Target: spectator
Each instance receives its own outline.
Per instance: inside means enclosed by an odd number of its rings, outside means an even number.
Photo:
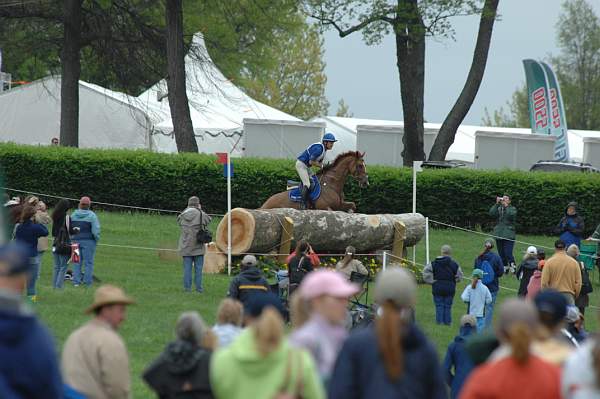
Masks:
[[[584,221],[582,217],[577,214],[577,202],[570,202],[565,210],[565,214],[560,221],[555,230],[555,232],[561,236],[558,238],[564,242],[566,248],[573,244],[579,247],[584,233]]]
[[[71,235],[76,234],[78,230],[72,226],[68,212],[70,208],[69,200],[64,199],[60,199],[56,205],[52,214],[52,225],[53,247],[52,249],[54,262],[54,268],[52,280],[52,286],[56,289],[62,289],[64,285],[64,281],[71,253]]]
[[[446,388],[436,352],[423,333],[411,320],[413,307],[416,300],[417,286],[413,276],[402,268],[389,268],[379,274],[376,281],[375,300],[380,307],[380,315],[373,325],[355,331],[345,342],[336,362],[329,386],[329,398],[394,398],[398,397],[416,399],[423,398],[434,399],[447,397]]]
[[[584,317],[576,307],[568,307],[567,312],[567,316],[564,318],[567,324],[566,331],[577,343],[578,348],[582,342],[586,339],[588,335],[584,327]]]
[[[517,272],[517,276],[520,282],[518,293],[518,297],[523,297],[527,296],[527,288],[529,284],[531,278],[535,272],[538,268],[539,260],[538,262],[537,249],[533,246],[529,246],[523,259],[518,268]]]
[[[94,313],[94,317],[85,324],[73,332],[67,339],[64,345],[62,359],[63,372],[66,384],[88,397],[98,399],[124,399],[130,397],[130,384],[129,361],[125,343],[116,331],[126,318],[126,306],[135,302],[126,295],[122,289],[111,285],[102,285],[95,292],[93,303],[86,309],[86,313]]]
[[[271,293],[254,296],[247,305],[249,325],[230,346],[215,352],[211,363],[210,380],[215,398],[227,399],[266,398],[285,397],[300,397],[308,399],[325,398],[324,392],[314,363],[309,353],[300,349],[291,349],[284,335],[283,309],[279,298]]]
[[[504,273],[504,269],[502,260],[499,255],[493,252],[494,242],[492,239],[486,239],[484,243],[484,251],[475,259],[474,268],[484,271],[484,283],[488,288],[492,297],[492,302],[486,306],[485,313],[485,327],[489,329],[492,325],[493,317],[493,313],[499,289],[499,279]]]
[[[31,206],[35,207],[39,200],[37,197],[31,195],[26,197],[21,201],[20,199],[17,204],[9,208],[9,219],[10,223],[13,227],[20,222],[22,213],[25,206]],[[14,228],[13,231],[14,234]]]
[[[240,301],[245,306],[251,297],[259,293],[263,294],[270,291],[268,283],[260,269],[257,266],[257,261],[255,255],[247,255],[242,259],[240,272],[231,282],[229,288],[228,297]]]
[[[491,216],[497,218],[498,222],[493,231],[493,234],[496,238],[496,243],[499,254],[503,262],[504,267],[514,273],[515,271],[515,260],[513,255],[514,241],[516,237],[515,228],[517,209],[511,205],[511,198],[507,195],[496,198],[496,204],[492,206],[489,212]]]
[[[243,304],[235,299],[227,298],[222,300],[217,311],[217,323],[212,330],[218,340],[218,346],[221,348],[229,346],[242,331],[241,327],[243,320]]]
[[[539,270],[542,270],[545,264],[545,257],[546,259],[545,251],[543,248],[539,248],[538,251],[538,258]]]
[[[485,323],[485,312],[486,308],[492,301],[492,297],[489,289],[480,281],[483,277],[483,271],[479,269],[474,269],[472,276],[472,283],[466,287],[461,296],[461,299],[468,304],[468,314],[476,317],[477,323],[477,331],[482,332],[486,326]]]
[[[574,348],[574,344],[569,337],[563,333],[564,322],[567,314],[567,302],[565,297],[554,290],[549,289],[539,293],[534,300],[542,327],[539,332],[538,339],[534,345],[534,349],[537,354],[545,360],[558,366],[562,366]]]
[[[176,340],[168,344],[163,353],[143,372],[143,378],[160,399],[182,398],[209,399],[213,397],[209,379],[209,366],[213,348],[205,347],[205,336],[211,332],[197,312],[185,312],[180,315],[175,328]]]
[[[317,364],[322,379],[326,384],[333,370],[334,364],[340,349],[347,336],[345,325],[347,317],[348,298],[359,291],[359,287],[350,283],[339,273],[328,270],[318,270],[309,274],[301,284],[298,292],[309,310],[309,319],[290,336],[290,342],[293,346],[306,349],[312,354]]]
[[[74,243],[79,244],[80,257],[80,261],[73,264],[73,280],[74,286],[78,286],[82,283],[89,288],[93,284],[94,261],[97,243],[100,238],[100,225],[96,214],[90,210],[91,202],[90,197],[84,196],[80,200],[78,209],[74,211],[71,217],[71,225],[79,230],[72,238]],[[82,265],[85,264],[84,272],[82,281]]]
[[[573,244],[567,248],[567,255],[575,259],[578,264],[580,268],[582,285],[579,294],[575,300],[575,305],[579,310],[580,314],[585,314],[585,308],[589,306],[589,294],[593,291],[593,287],[587,270],[584,263],[579,260],[580,253],[579,246]]]
[[[15,240],[23,244],[28,250],[29,261],[31,265],[30,272],[27,284],[27,295],[30,301],[34,303],[37,301],[36,288],[36,284],[40,274],[41,260],[38,255],[38,241],[40,237],[48,236],[48,231],[46,226],[34,223],[36,211],[35,207],[28,205],[23,210],[20,221],[15,230]]]
[[[526,298],[529,300],[533,300],[538,293],[541,289],[541,284],[542,270],[544,259],[538,261],[538,269],[535,270],[529,281],[527,288]],[[538,260],[539,258],[539,252],[538,254]]]
[[[441,246],[441,256],[437,257],[432,263],[431,267],[433,276],[432,292],[436,313],[436,324],[451,325],[451,314],[453,299],[455,294],[456,284],[462,277],[462,272],[458,264],[451,257],[452,248],[448,245]]]
[[[177,221],[180,227],[181,231],[178,248],[183,260],[184,275],[183,276],[183,284],[185,292],[191,292],[192,282],[192,267],[194,270],[194,280],[196,292],[203,293],[202,274],[205,250],[205,243],[200,243],[197,238],[198,232],[206,229],[211,220],[210,216],[205,213],[201,208],[199,197],[193,196],[188,199],[188,207],[178,216]]]
[[[462,387],[468,376],[474,367],[473,363],[465,348],[465,342],[473,333],[476,329],[477,323],[475,318],[471,315],[464,315],[461,319],[461,324],[459,334],[448,347],[443,366],[446,378],[446,382],[451,390],[451,398],[454,399],[458,398]]]
[[[309,249],[307,254],[314,269],[320,266],[320,260],[319,256],[315,253],[311,245],[307,243]],[[290,254],[286,259],[286,264],[290,265],[289,264],[296,255],[298,246],[299,245],[301,241],[306,241],[304,240],[300,240],[297,244],[295,249]]]
[[[299,240],[296,247],[295,254],[288,264],[290,289],[290,293],[301,283],[306,274],[314,270],[313,264],[310,255],[311,248],[308,242],[304,240]]]
[[[499,350],[506,352],[506,356],[493,361],[489,361],[478,367],[471,373],[461,392],[461,399],[487,398],[492,399],[498,398],[525,399],[533,398],[560,399],[560,368],[548,363],[533,353],[532,344],[537,324],[537,316],[532,303],[517,299],[509,299],[502,304],[496,329],[496,333],[502,344]]]
[[[362,262],[354,258],[356,251],[353,246],[348,246],[346,249],[344,258],[336,264],[336,271],[343,273],[349,281],[352,273],[353,272],[368,276],[369,272]]]
[[[583,345],[570,355],[566,362],[563,370],[562,383],[562,393],[564,399],[573,399],[596,398],[600,397],[600,337],[594,336],[583,343]]]
[[[58,399],[63,397],[61,377],[53,342],[51,336],[34,315],[24,304],[21,296],[33,266],[29,259],[29,250],[13,244],[0,246],[0,398],[31,398]]]
[[[48,214],[46,205],[43,201],[39,201],[36,206],[36,214],[34,218],[35,223],[43,225],[48,231],[48,226],[51,222],[51,219]],[[38,251],[39,263],[41,266],[42,262],[43,255],[49,247],[49,240],[47,235],[42,237],[38,238]]]
[[[542,289],[552,288],[562,293],[567,298],[567,302],[570,306],[575,304],[575,300],[579,295],[582,284],[581,271],[577,261],[567,255],[565,251],[565,243],[561,240],[555,241],[555,254],[545,262],[545,265],[542,271],[541,286]]]

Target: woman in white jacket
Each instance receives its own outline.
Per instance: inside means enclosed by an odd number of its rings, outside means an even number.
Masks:
[[[461,296],[461,299],[466,303],[468,303],[468,314],[475,316],[477,321],[477,331],[480,332],[485,328],[485,311],[486,305],[492,304],[492,298],[491,293],[487,287],[480,281],[483,277],[483,271],[479,269],[474,269],[472,276],[472,283],[466,287]]]

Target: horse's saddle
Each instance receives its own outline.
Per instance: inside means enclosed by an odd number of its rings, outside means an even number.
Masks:
[[[301,190],[302,184],[301,182],[288,181],[288,194],[291,201],[296,202],[302,202]],[[311,181],[312,183],[309,189],[309,194],[310,200],[314,202],[320,197],[321,191],[321,186],[318,179],[317,175],[311,175]]]

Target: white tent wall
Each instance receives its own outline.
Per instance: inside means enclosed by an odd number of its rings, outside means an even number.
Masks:
[[[549,136],[529,134],[507,133],[491,131],[477,131],[475,134],[475,169],[504,169],[529,170],[531,166],[540,160],[544,160],[553,159],[555,138],[554,136]]]
[[[303,149],[305,149],[309,144],[320,141],[325,129],[325,123],[313,122],[279,121],[256,119],[244,119],[244,136],[243,140],[244,156],[251,157],[261,157],[274,158],[295,159]]]
[[[79,85],[80,108],[79,123],[79,143],[81,148],[120,148],[135,149],[150,148],[149,131],[151,127],[144,113],[120,99],[118,94],[81,81]],[[58,138],[60,134],[60,77],[48,77],[0,94],[0,141],[34,145],[50,145],[52,138]]]
[[[403,159],[401,154],[404,148],[403,143],[404,127],[389,125],[385,126],[357,125],[357,150],[366,153],[365,158],[367,163],[371,164],[393,166],[403,166]],[[430,151],[438,131],[433,128],[425,128],[424,141],[424,148],[426,155]]]
[[[583,151],[583,162],[588,163],[597,168],[600,168],[600,137],[587,137],[583,139],[584,148]]]

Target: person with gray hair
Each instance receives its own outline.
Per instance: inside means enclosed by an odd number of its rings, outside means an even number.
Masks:
[[[247,255],[242,259],[241,266],[241,271],[237,276],[233,278],[230,284],[227,297],[240,301],[245,306],[253,296],[268,293],[270,287],[262,272],[257,266],[258,262],[254,255]]]
[[[431,267],[433,277],[432,288],[432,293],[436,311],[436,323],[440,325],[451,325],[451,315],[453,300],[456,289],[456,283],[462,279],[462,272],[457,262],[451,258],[452,248],[448,245],[441,246],[441,254],[432,262]]]
[[[207,347],[206,342],[210,331],[200,315],[194,311],[189,311],[181,314],[176,323],[175,330],[176,340],[169,343],[161,355],[143,372],[143,380],[155,391],[159,398],[171,398],[178,397],[206,399],[213,398],[212,390],[210,384],[209,367],[213,348]]]
[[[190,293],[192,286],[192,269],[194,269],[194,280],[196,292],[203,293],[202,278],[202,273],[205,250],[205,242],[199,242],[198,237],[199,232],[206,229],[211,220],[210,216],[205,213],[201,208],[200,201],[197,196],[193,196],[188,199],[188,205],[177,218],[181,231],[178,248],[179,253],[183,259],[184,274],[183,279],[184,290]]]

